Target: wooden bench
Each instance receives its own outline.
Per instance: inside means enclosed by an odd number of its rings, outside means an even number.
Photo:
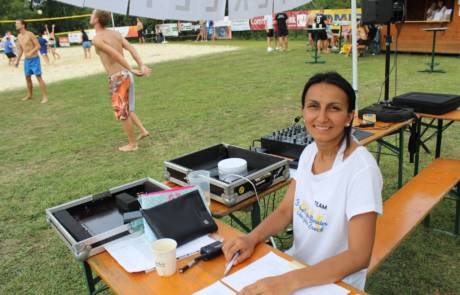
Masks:
[[[458,235],[460,223],[460,160],[436,159],[427,167],[405,185],[390,198],[384,202],[383,213],[377,220],[375,241],[370,264],[368,268],[368,276],[372,274],[377,268],[390,254],[416,227],[444,197],[457,185],[457,190],[455,228],[454,232]]]

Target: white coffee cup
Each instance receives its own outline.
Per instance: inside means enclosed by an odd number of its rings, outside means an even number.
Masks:
[[[164,276],[164,277],[173,275],[176,271],[176,253],[177,243],[174,239],[163,238],[165,239],[160,239],[153,242],[152,247],[155,259],[155,265],[157,272],[159,276]]]

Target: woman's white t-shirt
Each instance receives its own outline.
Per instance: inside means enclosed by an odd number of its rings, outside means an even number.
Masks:
[[[286,252],[292,256],[310,265],[316,264],[323,260],[336,255],[348,249],[348,222],[353,216],[370,212],[376,212],[382,215],[382,199],[381,195],[383,182],[380,170],[373,156],[362,146],[357,147],[343,162],[343,156],[344,144],[340,150],[332,168],[328,171],[316,175],[312,173],[312,165],[317,152],[317,145],[313,143],[305,148],[299,160],[298,168],[294,177],[296,181],[296,189],[294,198],[293,217],[294,241],[292,248]],[[359,289],[364,289],[367,269],[363,269],[346,277],[343,281]]]

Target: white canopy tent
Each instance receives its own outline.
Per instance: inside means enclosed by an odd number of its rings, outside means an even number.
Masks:
[[[192,21],[196,21],[204,19],[209,20],[219,20],[223,19],[225,14],[226,0],[114,0],[110,1],[104,0],[57,0],[57,1],[76,6],[98,9],[120,14],[128,14],[132,16],[137,16],[158,19],[171,19]],[[228,11],[230,19],[247,19],[274,13],[290,10],[307,3],[313,0],[228,0]],[[357,95],[358,93],[358,67],[357,36],[355,32],[357,27],[356,14],[356,0],[351,0],[352,14],[352,85]],[[356,103],[356,109],[358,109],[358,100]]]

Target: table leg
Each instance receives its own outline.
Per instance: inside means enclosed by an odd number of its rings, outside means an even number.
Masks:
[[[435,56],[436,38],[436,31],[433,31],[433,41],[431,59],[431,63],[428,63],[429,68],[425,70],[420,70],[419,72],[438,73],[445,73],[445,70],[435,69],[435,66],[440,65],[435,63]]]
[[[402,187],[403,179],[403,175],[404,147],[404,130],[405,129],[401,128],[399,130],[399,150],[398,161],[399,159],[398,168],[398,189]]]
[[[435,154],[435,158],[439,158],[441,154],[442,137],[443,129],[443,121],[442,119],[438,119],[437,130],[436,148]]]
[[[315,46],[314,47],[315,52],[313,58],[315,60],[308,62],[310,61],[305,62],[308,63],[314,64],[321,63],[325,63],[325,61],[319,61],[318,52],[318,31],[314,31],[315,38],[314,39]]]
[[[421,131],[422,119],[420,116],[416,121],[416,147],[415,151],[414,170],[414,175],[415,177],[418,173],[419,169],[420,155],[421,137]]]
[[[317,63],[318,55],[318,35],[316,31],[315,34],[315,49],[314,62]]]
[[[96,284],[100,282],[101,281],[100,277],[93,277],[93,274],[91,268],[87,263],[86,261],[82,263],[84,268],[85,276],[88,292],[89,295],[94,295],[108,289],[108,286],[104,286],[98,289],[96,289]]]
[[[341,51],[342,43],[342,25],[340,25],[339,38],[339,47],[338,45],[339,52]]]
[[[83,262],[83,266],[85,274],[86,281],[88,292],[90,295],[94,294],[95,290],[95,284],[93,276],[91,269],[87,263],[85,262]]]
[[[436,31],[434,31],[433,39],[432,52],[432,58],[430,68],[432,73],[434,70],[434,66],[435,54],[436,38]]]
[[[252,207],[251,214],[252,230],[256,228],[260,223],[261,222],[260,211],[260,207],[258,202],[255,202]]]

